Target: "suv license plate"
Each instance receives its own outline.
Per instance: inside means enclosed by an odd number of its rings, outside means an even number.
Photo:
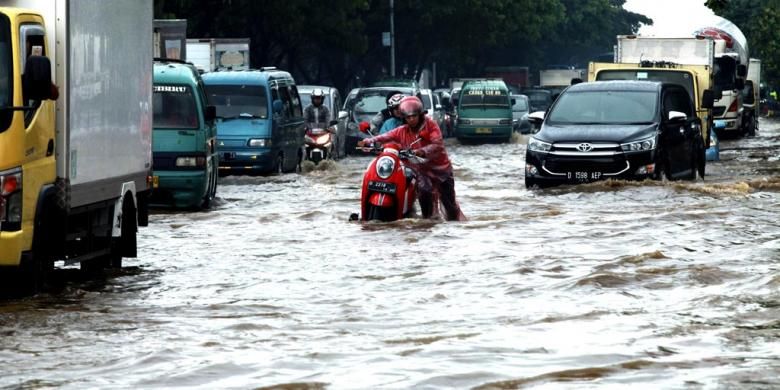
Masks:
[[[579,181],[588,181],[599,180],[603,177],[602,172],[581,172],[578,171],[574,172],[568,172],[566,177],[570,180]]]

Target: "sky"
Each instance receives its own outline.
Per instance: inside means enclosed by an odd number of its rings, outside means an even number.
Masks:
[[[696,28],[701,26],[702,21],[714,16],[713,12],[704,5],[705,0],[625,0],[624,9],[647,16],[655,21],[652,26],[643,26],[638,32],[643,35],[666,36],[666,37],[677,36],[689,36]]]

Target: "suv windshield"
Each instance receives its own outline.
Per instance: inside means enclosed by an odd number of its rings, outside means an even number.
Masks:
[[[656,111],[657,93],[648,91],[580,91],[562,94],[550,113],[549,122],[557,124],[636,124],[653,123]]]
[[[153,118],[154,128],[167,129],[192,129],[198,127],[198,115],[194,96],[190,87],[182,85],[163,85],[155,84],[153,96]]]
[[[268,119],[268,102],[265,90],[262,86],[250,85],[206,85],[205,89],[210,103],[216,106],[217,116],[226,119],[232,119],[240,117]]]

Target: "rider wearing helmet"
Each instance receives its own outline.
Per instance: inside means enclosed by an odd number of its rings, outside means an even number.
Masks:
[[[370,121],[370,130],[372,134],[376,134],[382,127],[385,121],[393,117],[391,105],[391,101],[392,97],[402,92],[395,90],[390,92],[386,96],[386,103],[387,107],[376,114]]]
[[[398,93],[395,94],[388,100],[387,105],[392,115],[391,117],[384,121],[380,130],[379,129],[379,134],[383,134],[403,124],[403,119],[400,110],[400,103],[402,99],[406,97],[405,95]]]
[[[321,88],[314,88],[311,95],[311,104],[304,108],[304,120],[308,128],[327,128],[331,119],[331,113],[327,106],[323,105],[325,98],[325,91]]]
[[[426,116],[426,112],[420,99],[413,96],[402,98],[399,108],[405,124],[386,133],[359,141],[357,146],[361,146],[377,143],[395,142],[405,149],[409,148],[413,150],[416,155],[424,158],[423,162],[416,164],[409,164],[415,167],[417,171],[419,200],[423,217],[428,218],[432,216],[436,204],[434,194],[438,194],[440,202],[444,207],[447,220],[466,220],[456,200],[453,169],[444,145],[441,131],[436,122]]]

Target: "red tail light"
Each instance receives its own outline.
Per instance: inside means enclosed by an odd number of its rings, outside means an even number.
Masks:
[[[738,99],[735,99],[730,105],[727,111],[730,112],[737,112],[738,110]]]

